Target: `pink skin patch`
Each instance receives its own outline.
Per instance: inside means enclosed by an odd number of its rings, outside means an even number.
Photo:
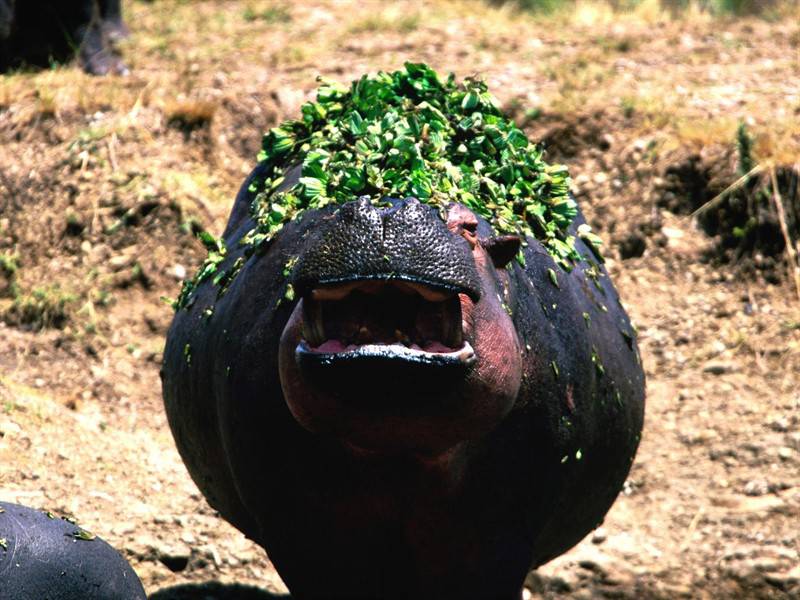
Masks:
[[[319,346],[312,349],[321,353],[337,353],[344,352],[348,349],[341,341],[337,340],[328,340]]]
[[[446,346],[441,343],[437,341],[432,341],[425,345],[422,349],[427,352],[436,353],[448,353],[453,351],[454,349]]]
[[[566,391],[566,401],[567,407],[571,414],[575,412],[575,406],[573,396],[573,384],[568,384]]]

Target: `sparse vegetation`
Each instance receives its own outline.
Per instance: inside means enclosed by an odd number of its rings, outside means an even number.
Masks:
[[[800,171],[796,164],[780,165],[770,160],[758,162],[754,154],[754,138],[744,122],[740,122],[726,144],[720,144],[716,138],[703,138],[709,146],[718,149],[704,160],[702,155],[694,155],[687,161],[667,171],[668,177],[672,179],[671,189],[686,198],[688,206],[677,211],[691,211],[707,234],[715,238],[715,244],[707,254],[713,259],[731,264],[725,268],[752,275],[754,270],[761,271],[767,280],[776,283],[781,281],[785,272],[782,256],[786,252],[791,273],[794,269],[794,243],[800,236]]]
[[[312,50],[304,43],[291,43],[283,46],[273,52],[269,58],[271,66],[278,68],[296,67],[307,62],[310,58],[312,54]]]
[[[56,92],[53,88],[42,86],[35,90],[35,97],[37,101],[36,106],[36,113],[43,118],[51,118],[57,116],[59,103],[57,97]]]
[[[370,14],[353,21],[348,28],[348,33],[355,35],[365,33],[375,33],[388,32],[409,33],[419,28],[422,21],[421,15],[417,12],[406,13],[398,11],[387,11],[374,14]]]
[[[636,111],[636,100],[634,97],[626,96],[620,99],[620,104],[622,111],[623,115],[627,118],[632,118]]]
[[[752,154],[753,150],[753,141],[744,122],[740,122],[737,131],[736,138],[738,158],[738,168],[740,175],[744,175],[750,172],[755,167],[755,162]]]
[[[0,253],[0,273],[8,278],[13,277],[19,268],[19,259],[18,255],[8,252]]]
[[[36,287],[29,291],[17,291],[9,307],[2,312],[2,318],[7,324],[27,326],[35,330],[51,327],[61,328],[65,325],[77,299],[76,295],[61,289],[58,285]]]
[[[674,18],[678,18],[690,11],[706,12],[713,15],[761,15],[769,17],[787,8],[791,9],[791,2],[781,2],[777,0],[484,0],[491,4],[500,5],[510,5],[526,11],[537,13],[565,13],[579,9],[586,11],[602,12],[607,9],[615,13],[650,12],[654,9],[668,13]]]
[[[19,259],[18,255],[3,251],[0,255],[0,298],[7,297],[14,297],[17,293],[16,275],[19,268]]]
[[[488,0],[489,4],[500,5],[510,5],[519,9],[536,13],[548,13],[553,12],[559,9],[565,9],[567,4],[574,4],[573,0]]]
[[[243,15],[244,19],[249,22],[258,21],[263,21],[267,23],[286,23],[292,20],[291,12],[284,4],[275,3],[265,7],[257,8],[252,5],[248,5],[245,9]]]

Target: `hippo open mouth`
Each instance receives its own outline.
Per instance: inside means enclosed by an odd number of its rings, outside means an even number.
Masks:
[[[295,350],[295,360],[305,380],[332,394],[347,405],[364,409],[405,413],[423,407],[431,408],[430,396],[448,397],[464,380],[466,374],[476,361],[475,352],[465,337],[461,302],[471,302],[466,295],[444,287],[403,280],[376,280],[372,279],[316,286],[303,296],[301,336]],[[382,390],[383,401],[375,403],[375,389]]]
[[[327,363],[368,359],[381,362],[396,361],[435,365],[469,365],[475,360],[474,350],[464,338],[460,295],[455,291],[420,283],[400,280],[362,280],[317,287],[303,298],[303,339],[297,349],[298,360],[320,360]]]

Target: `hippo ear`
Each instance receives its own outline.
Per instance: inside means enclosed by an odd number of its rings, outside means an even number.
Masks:
[[[496,268],[504,268],[517,254],[520,248],[521,240],[519,236],[515,235],[502,235],[486,239],[481,241],[482,246],[484,247],[492,259],[493,263]]]

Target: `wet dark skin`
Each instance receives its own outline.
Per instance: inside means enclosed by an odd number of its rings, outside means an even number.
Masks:
[[[189,307],[178,311],[168,335],[163,371],[163,390],[168,417],[180,452],[194,480],[217,511],[264,547],[295,598],[519,598],[526,572],[569,549],[601,522],[622,486],[638,445],[644,411],[644,378],[632,328],[602,265],[584,260],[566,273],[535,239],[522,246],[525,266],[515,259],[522,240],[514,236],[496,236],[488,224],[461,205],[450,205],[444,214],[414,199],[388,200],[380,208],[354,198],[353,203],[306,212],[282,229],[264,255],[251,257],[222,297],[210,282],[202,283]],[[253,225],[246,211],[253,197],[244,183],[224,236],[230,265],[243,251],[237,242]],[[594,256],[578,239],[580,254]]]
[[[141,583],[130,566],[115,549],[86,529],[50,513],[19,505],[0,501],[0,598],[12,600],[145,600],[146,596]]]
[[[126,74],[128,69],[115,49],[115,43],[130,34],[122,19],[121,0],[0,0],[0,71],[24,67],[47,67],[53,62],[69,61],[75,56],[83,70],[93,75]]]

